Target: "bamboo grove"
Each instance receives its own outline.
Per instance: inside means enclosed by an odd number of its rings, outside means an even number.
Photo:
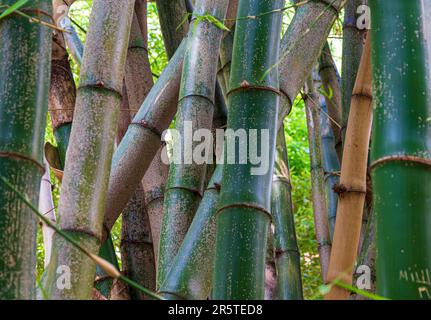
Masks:
[[[313,296],[329,300],[388,299],[431,299],[431,20],[431,1],[425,0],[193,0],[84,0],[92,5],[87,31],[73,19],[71,11],[83,0],[0,0],[0,229],[0,299],[131,300],[153,299],[170,300],[306,300],[309,253],[302,252],[304,240],[313,243],[320,276]],[[302,203],[296,203],[292,146],[301,129],[291,126],[292,113],[300,113],[307,131],[307,194],[312,204],[307,222],[315,229],[305,240],[297,219]],[[153,41],[160,33],[166,65],[156,74]],[[44,258],[41,274],[36,276],[38,232],[42,235]],[[157,30],[149,26],[150,7],[157,13]],[[341,38],[337,49],[331,40],[331,33],[337,28]],[[45,141],[45,132],[52,132],[54,141]],[[53,191],[55,185],[61,186],[58,200]]]

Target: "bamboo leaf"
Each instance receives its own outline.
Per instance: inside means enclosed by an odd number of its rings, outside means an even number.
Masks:
[[[7,8],[0,16],[0,20],[13,13],[25,5],[29,0],[19,0],[12,5]]]

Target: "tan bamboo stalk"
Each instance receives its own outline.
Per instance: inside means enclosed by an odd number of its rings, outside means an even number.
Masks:
[[[338,280],[350,285],[352,281],[352,272],[356,259],[361,229],[362,217],[366,193],[366,180],[367,164],[372,121],[372,79],[370,45],[370,35],[368,34],[355,85],[353,92],[342,162],[340,182],[336,190],[339,196],[336,222],[329,268],[327,278],[328,283]],[[346,299],[350,296],[347,290],[337,286],[332,286],[330,292],[326,294],[325,299]]]
[[[119,1],[109,0],[94,0],[84,53],[74,119],[66,161],[65,173],[59,207],[60,228],[71,235],[92,254],[98,254],[101,242],[106,195],[117,124],[117,116],[121,98],[127,49],[131,24],[133,16],[134,0]],[[46,291],[51,299],[90,299],[92,290],[95,271],[95,263],[72,245],[56,234],[54,238],[52,255],[48,270]],[[69,289],[58,285],[58,273],[65,265],[71,282],[66,284]]]
[[[320,125],[319,100],[319,96],[314,87],[314,82],[311,76],[307,81],[307,93],[304,98],[307,121],[309,146],[310,152],[310,162],[311,184],[314,222],[316,238],[318,243],[318,247],[321,270],[321,274],[324,284],[326,281],[326,276],[328,269],[331,250],[331,241],[329,229],[328,217],[324,183],[324,171],[322,163],[321,133]]]

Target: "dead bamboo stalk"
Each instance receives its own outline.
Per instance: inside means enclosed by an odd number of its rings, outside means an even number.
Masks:
[[[366,181],[367,163],[372,121],[372,79],[370,45],[370,36],[368,35],[353,93],[343,154],[340,183],[336,188],[339,198],[332,250],[327,278],[328,282],[341,281],[350,285],[352,281],[352,271],[356,260],[361,230],[363,209],[366,195]],[[335,300],[348,299],[350,294],[346,289],[333,285],[324,299],[328,300]]]

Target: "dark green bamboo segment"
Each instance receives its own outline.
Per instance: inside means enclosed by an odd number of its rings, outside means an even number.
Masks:
[[[355,84],[357,74],[361,58],[364,45],[364,40],[366,32],[366,26],[364,26],[358,21],[359,17],[358,8],[362,5],[367,5],[368,0],[349,0],[346,5],[344,15],[343,29],[342,60],[342,81],[341,85],[342,99],[341,126],[342,124],[341,132],[343,144],[348,121],[353,89]]]
[[[9,180],[21,192],[27,196],[31,202],[37,206],[40,182],[44,170],[43,161],[43,147],[50,78],[50,69],[52,30],[38,23],[31,23],[28,19],[15,14],[12,14],[0,20],[0,38],[2,39],[0,47],[0,175]],[[37,220],[23,202],[1,182],[0,187],[0,240],[2,244],[0,248],[0,299],[35,299],[36,243]],[[30,15],[52,24],[50,18],[52,11],[51,1],[45,0],[30,1],[23,9]],[[12,5],[17,1],[11,0],[1,0],[0,5]]]
[[[212,279],[215,245],[215,241],[216,213],[223,167],[222,165],[218,165],[206,190],[192,223],[176,256],[173,262],[169,272],[159,290],[159,293],[169,299],[203,300],[208,298],[212,287]]]
[[[262,171],[258,171],[247,156],[246,164],[239,164],[239,148],[232,133],[230,139],[235,149],[230,150],[228,141],[226,153],[228,159],[233,156],[237,159],[234,164],[225,164],[223,172],[222,185],[217,220],[216,245],[213,298],[218,299],[264,299],[265,257],[268,227],[271,219],[270,213],[270,199],[279,97],[279,81],[278,68],[269,69],[278,62],[282,14],[278,12],[260,16],[263,13],[282,8],[285,1],[239,1],[238,17],[251,16],[259,16],[255,19],[237,20],[233,49],[230,84],[228,129],[234,130],[243,129],[248,135],[252,128],[257,130],[256,142],[250,139],[250,145],[257,149],[257,153],[265,156],[266,166]]]
[[[182,66],[183,59],[187,41],[185,40],[178,49],[161,75],[156,83],[151,90],[132,122],[123,139],[114,154],[112,162],[112,168],[109,185],[109,189],[104,223],[106,230],[110,230],[144,176],[154,157],[161,146],[162,133],[168,128],[174,117],[177,107]]]
[[[285,34],[282,40],[279,68],[280,72],[280,90],[289,98],[284,101],[280,101],[279,122],[290,112],[292,104],[314,66],[321,53],[332,26],[340,11],[343,7],[346,1],[344,0],[312,0],[304,3],[296,9],[296,13]],[[303,2],[300,0],[294,0],[295,3]]]
[[[96,268],[96,276],[94,286],[100,294],[104,297],[109,299],[113,283],[113,279],[108,275],[97,265]],[[117,270],[120,270],[113,242],[110,235],[105,242],[101,246],[98,255],[102,258],[114,265]]]
[[[182,159],[173,162],[170,166],[164,203],[163,216],[158,259],[157,283],[159,287],[163,282],[185,235],[191,223],[202,196],[205,181],[206,163],[201,164],[192,159],[194,148],[199,145],[202,141],[188,141],[187,129],[193,134],[200,129],[211,129],[214,111],[214,101],[218,58],[220,46],[223,34],[223,30],[207,20],[198,19],[202,16],[211,15],[220,21],[224,20],[228,4],[228,0],[198,0],[195,5],[192,22],[193,26],[189,32],[187,47],[184,59],[176,121],[176,125],[181,141],[174,141],[175,146],[180,151]],[[190,142],[191,150],[186,149]],[[208,159],[209,154],[205,154]]]
[[[276,145],[276,154],[273,179],[272,183],[271,204],[271,211],[274,228],[274,235],[273,237],[277,285],[276,296],[279,300],[303,300],[301,272],[300,267],[300,255],[296,237],[291,190],[290,174],[284,126],[278,130]]]
[[[430,241],[431,237],[431,120],[431,94],[429,77],[430,71],[429,33],[422,1],[383,1],[369,0],[372,16],[372,42],[373,88],[376,98],[372,139],[371,164],[374,198],[374,207],[377,217],[377,290],[378,294],[391,299],[431,299],[431,285],[429,278],[431,263]]]
[[[133,14],[134,0],[120,2],[111,0],[107,1],[94,0],[80,77],[80,86],[78,90],[74,119],[66,161],[65,172],[59,207],[60,225],[61,229],[77,239],[81,245],[87,246],[90,253],[97,254],[101,243],[107,189],[115,136],[117,127],[117,116],[121,98],[128,41]],[[51,299],[90,299],[96,264],[74,247],[54,236],[53,253],[47,277],[47,291]],[[71,289],[65,290],[57,285],[58,277],[56,273],[63,266],[70,267]]]
[[[324,96],[326,103],[327,114],[328,114],[331,120],[330,125],[333,131],[334,136],[336,140],[335,146],[339,161],[342,157],[341,122],[341,93],[339,77],[336,65],[332,57],[331,51],[328,43],[326,43],[322,51],[319,61],[319,74],[321,79],[322,87],[321,89],[325,92]]]
[[[183,22],[186,17],[187,13],[186,5],[184,0],[156,0],[161,29],[167,54],[170,59],[174,54],[184,38],[187,36],[189,24],[188,21]]]
[[[310,154],[310,161],[311,185],[313,208],[315,231],[318,247],[322,278],[324,283],[326,283],[326,276],[328,268],[331,249],[331,240],[329,231],[328,214],[326,203],[324,180],[325,173],[322,164],[321,132],[320,123],[320,110],[319,97],[315,90],[313,81],[310,77],[307,82],[307,93],[304,98],[307,123]]]

